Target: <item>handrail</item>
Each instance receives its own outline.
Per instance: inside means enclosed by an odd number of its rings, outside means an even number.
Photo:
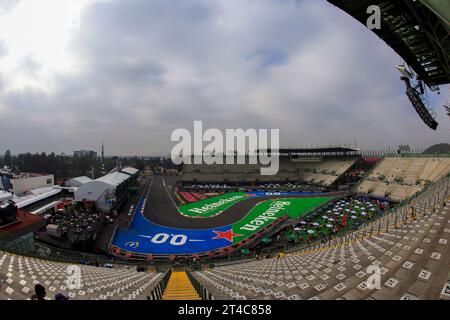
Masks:
[[[150,292],[151,300],[161,300],[168,283],[169,280],[172,273],[172,269],[169,269],[164,276],[160,281],[156,287]]]

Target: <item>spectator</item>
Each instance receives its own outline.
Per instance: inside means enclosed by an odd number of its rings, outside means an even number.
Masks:
[[[46,291],[45,287],[39,284],[36,284],[35,287],[35,293],[36,294],[32,295],[31,300],[45,300],[46,292]]]
[[[145,269],[142,265],[138,265],[136,269],[137,272],[145,272]]]

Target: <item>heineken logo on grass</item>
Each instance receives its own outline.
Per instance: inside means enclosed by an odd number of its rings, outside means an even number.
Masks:
[[[268,224],[279,218],[279,213],[284,211],[285,207],[292,205],[290,201],[275,201],[270,207],[248,223],[239,228],[242,230],[251,231],[255,231],[263,226]]]
[[[202,214],[206,213],[210,211],[227,203],[228,203],[241,199],[245,198],[245,196],[239,195],[230,198],[224,199],[222,199],[216,202],[210,204],[206,204],[201,207],[189,209],[188,211],[195,213]]]

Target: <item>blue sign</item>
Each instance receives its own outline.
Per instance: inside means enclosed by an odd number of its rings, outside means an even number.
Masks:
[[[3,188],[5,191],[9,191],[10,186],[10,182],[9,179],[5,174],[3,177],[2,175],[1,183],[2,181]]]

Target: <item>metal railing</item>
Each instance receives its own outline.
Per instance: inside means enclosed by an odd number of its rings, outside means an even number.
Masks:
[[[169,269],[164,276],[160,281],[156,287],[150,292],[149,300],[161,300],[163,296],[165,290],[172,273],[172,269]]]
[[[213,297],[205,287],[192,275],[190,271],[186,269],[185,271],[191,283],[198,294],[201,298],[203,300],[213,300]]]
[[[340,235],[325,242],[318,241],[310,245],[288,251],[292,253],[302,254],[317,250],[330,248],[334,246],[348,244],[362,238],[371,237],[396,227],[407,222],[408,218],[408,208],[414,208],[416,217],[420,216],[424,217],[433,212],[439,207],[444,206],[450,194],[450,177],[448,176],[443,178],[431,186],[423,190],[410,201],[400,204],[384,216],[378,219],[361,226],[358,230],[350,232],[344,235]]]

